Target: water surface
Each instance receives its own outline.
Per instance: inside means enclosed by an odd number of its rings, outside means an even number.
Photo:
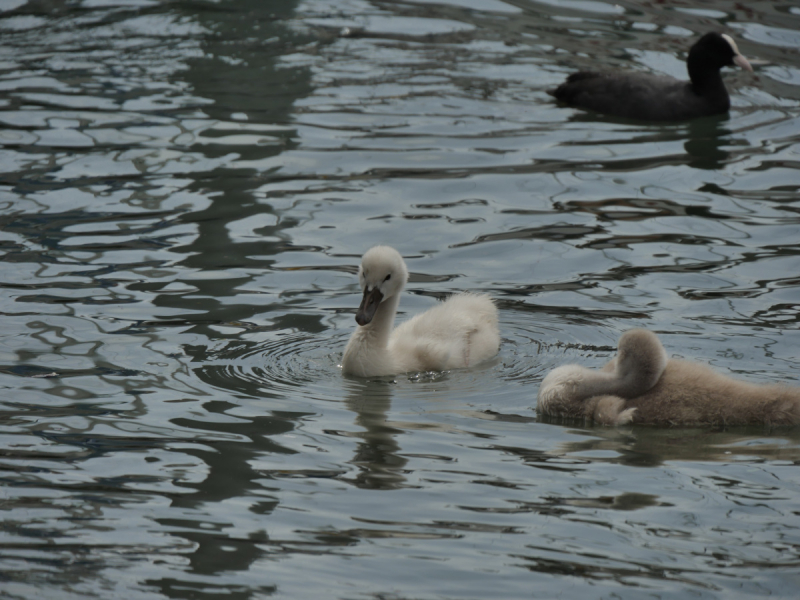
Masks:
[[[613,355],[620,332],[640,325],[658,331],[670,355],[708,362],[720,371],[753,381],[795,383],[798,375],[800,11],[792,2],[706,2],[694,9],[683,3],[518,0],[203,2],[0,1],[0,188],[2,449],[0,595],[11,598],[530,598],[688,598],[795,597],[800,580],[800,433],[791,430],[607,429],[542,419],[535,411],[539,382],[549,369],[569,361],[597,367]],[[399,318],[424,310],[455,290],[485,290],[498,301],[503,341],[498,358],[471,371],[412,374],[366,381],[343,378],[338,365],[360,297],[355,273],[362,252],[378,242],[393,245],[406,257],[411,276]],[[729,115],[669,125],[626,122],[557,106],[545,92],[574,70],[599,65],[683,76],[685,52],[697,35],[712,29],[730,32],[757,72],[725,71],[733,106]]]

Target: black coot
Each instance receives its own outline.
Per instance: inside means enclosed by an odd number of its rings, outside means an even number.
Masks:
[[[654,121],[676,121],[724,113],[729,110],[730,101],[720,73],[721,67],[737,65],[749,71],[753,70],[750,64],[739,52],[734,40],[727,35],[712,32],[704,35],[691,47],[687,60],[690,81],[683,81],[670,77],[631,72],[603,72],[583,71],[571,74],[563,84],[548,93],[560,101],[573,106],[615,116]]]

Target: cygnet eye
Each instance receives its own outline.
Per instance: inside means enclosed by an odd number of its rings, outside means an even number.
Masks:
[[[384,281],[386,281],[390,280],[391,276],[391,274],[389,274],[385,277]]]

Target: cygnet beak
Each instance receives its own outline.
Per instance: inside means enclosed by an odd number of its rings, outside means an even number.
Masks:
[[[365,288],[363,297],[355,318],[358,325],[363,326],[369,324],[372,320],[376,312],[378,307],[384,297],[377,286],[371,291]]]
[[[753,72],[753,69],[751,65],[748,61],[744,56],[740,54],[736,54],[733,59],[734,63],[740,67],[748,71]]]

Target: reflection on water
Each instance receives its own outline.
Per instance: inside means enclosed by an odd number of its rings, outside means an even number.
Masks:
[[[729,144],[732,131],[723,125],[728,121],[728,115],[704,119],[697,119],[688,124],[689,134],[684,146],[687,155],[693,158],[689,162],[690,166],[697,169],[707,169],[714,170],[722,168],[729,161],[730,153],[725,149]]]
[[[798,12],[791,3],[706,3],[699,9],[677,4],[464,0],[394,3],[360,0],[277,2],[10,2],[1,3],[0,194],[2,401],[0,572],[3,594],[11,598],[519,597],[563,595],[565,588],[585,597],[729,598],[731,594],[791,597],[797,586],[798,433],[792,430],[604,429],[551,420],[535,414],[537,386],[548,369],[568,361],[597,367],[614,354],[619,332],[636,325],[657,330],[669,352],[754,381],[797,381],[797,234]],[[365,249],[378,242],[397,246],[412,272],[399,320],[423,310],[455,290],[486,290],[498,300],[503,340],[498,359],[469,372],[412,374],[366,381],[341,377],[339,363],[358,302],[357,264]],[[601,64],[681,75],[687,42],[708,28],[732,32],[744,54],[760,60],[756,74],[725,72],[734,107],[729,115],[670,125],[630,123],[557,106],[544,92],[573,70]]]
[[[353,383],[345,401],[347,408],[355,414],[354,425],[363,431],[344,434],[359,440],[350,464],[354,465],[359,471],[350,481],[357,487],[366,489],[389,490],[402,487],[405,481],[403,470],[407,462],[402,456],[397,438],[403,434],[403,430],[392,426],[387,420],[391,403],[391,383],[385,381]]]

